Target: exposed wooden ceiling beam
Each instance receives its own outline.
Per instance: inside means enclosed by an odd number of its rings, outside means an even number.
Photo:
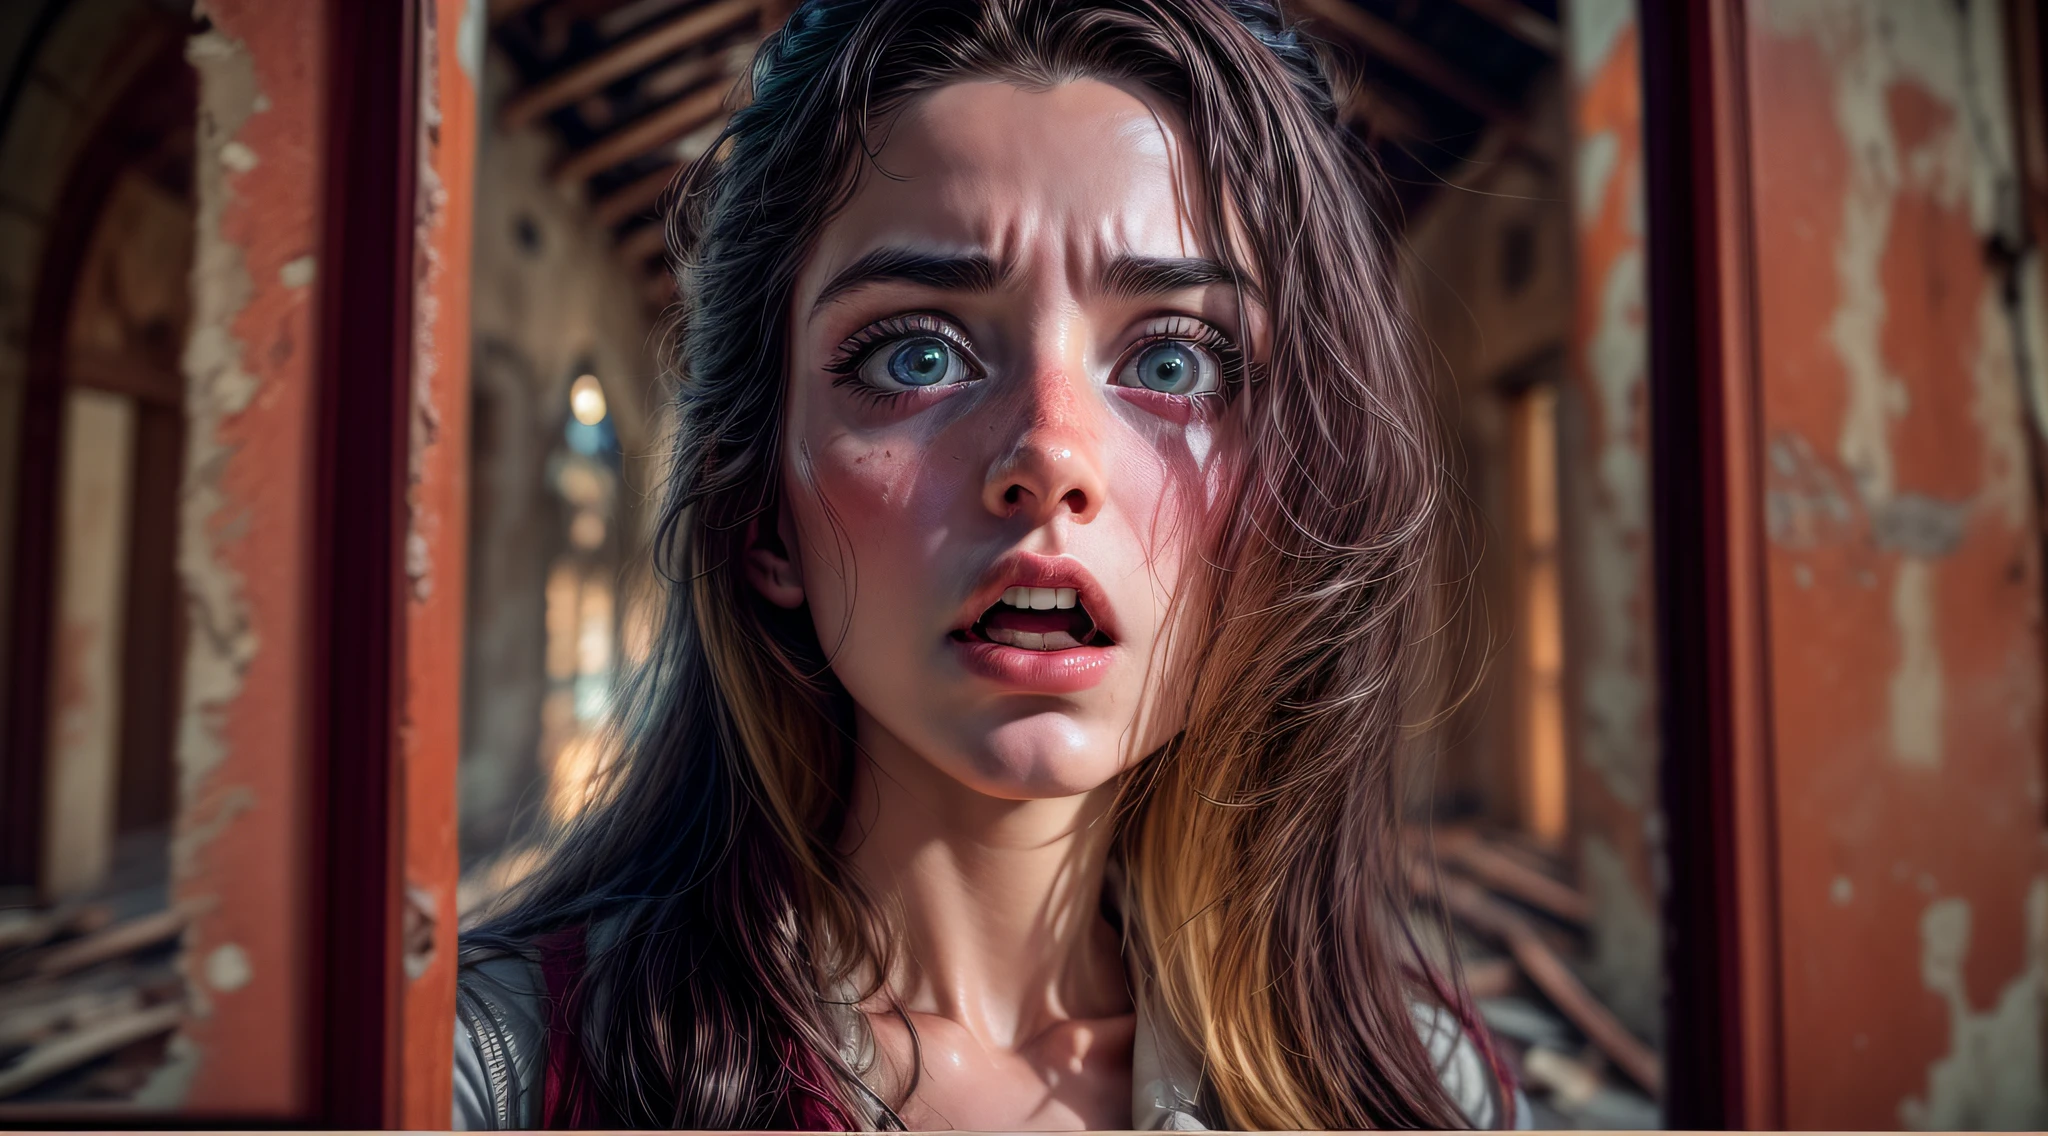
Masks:
[[[690,132],[675,143],[673,152],[676,158],[685,163],[695,161],[714,146],[730,121],[728,114],[720,114]]]
[[[721,51],[701,56],[645,73],[640,80],[639,94],[648,99],[665,99],[690,89],[715,76],[738,76],[752,56],[758,41],[746,40]]]
[[[1342,0],[1298,0],[1301,10],[1331,25],[1368,51],[1411,74],[1486,119],[1498,121],[1514,121],[1518,116],[1490,92],[1424,45],[1396,27]]]
[[[598,224],[609,228],[650,210],[670,186],[683,167],[682,163],[674,163],[659,168],[598,199],[593,206],[594,217]]]
[[[718,117],[723,111],[729,88],[724,82],[715,82],[604,136],[584,149],[569,154],[557,168],[556,175],[565,182],[581,180],[628,159],[652,152],[663,145],[677,140]]]
[[[665,269],[649,273],[642,283],[643,300],[652,308],[659,309],[666,308],[676,300],[677,296],[674,275]]]
[[[596,92],[613,82],[671,54],[682,51],[759,13],[762,0],[721,0],[682,14],[654,28],[623,40],[595,57],[535,84],[506,102],[500,119],[507,128],[517,127]],[[722,59],[711,62],[714,69],[725,65]]]
[[[1551,56],[1560,54],[1562,47],[1562,35],[1556,22],[1516,0],[1457,0],[1464,6],[1525,43]]]
[[[658,221],[646,225],[630,233],[619,242],[618,251],[626,262],[637,267],[655,256],[666,252],[666,225]]]
[[[535,5],[540,0],[489,0],[488,9],[488,18],[492,24],[499,23]]]
[[[1361,86],[1348,93],[1340,110],[1344,119],[1362,122],[1372,138],[1384,138],[1398,142],[1414,141],[1422,137],[1426,129],[1415,116],[1370,89]]]

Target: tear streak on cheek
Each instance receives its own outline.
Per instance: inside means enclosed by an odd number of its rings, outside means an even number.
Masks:
[[[1159,555],[1167,542],[1210,531],[1235,482],[1237,454],[1221,430],[1211,423],[1199,421],[1184,427],[1153,420],[1137,424],[1116,461],[1117,483],[1134,491],[1126,500],[1146,503],[1137,507],[1138,529],[1151,534],[1145,542],[1147,555]]]
[[[1199,425],[1190,428],[1184,436],[1184,443],[1196,469],[1207,473],[1207,464],[1213,444],[1213,434],[1206,425]]]

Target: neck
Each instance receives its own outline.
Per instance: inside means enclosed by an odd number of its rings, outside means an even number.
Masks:
[[[1072,797],[1019,801],[979,794],[935,767],[862,713],[857,730],[862,756],[842,848],[856,871],[893,920],[900,947],[886,986],[903,1010],[948,1017],[993,1047],[1016,1048],[1061,1022],[1126,1014],[1130,1004],[1118,937],[1101,912],[1114,785]]]

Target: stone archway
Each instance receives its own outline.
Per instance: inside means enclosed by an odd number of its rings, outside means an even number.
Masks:
[[[191,148],[196,105],[192,74],[182,57],[187,26],[164,5],[134,0],[76,0],[27,13],[23,48],[6,80],[6,117],[0,120],[0,645],[0,787],[0,886],[36,896],[91,887],[105,878],[122,817],[162,829],[172,796],[168,749],[176,672],[158,665],[175,641],[178,605],[172,568],[182,410],[177,358],[183,342],[192,235]],[[61,798],[67,811],[80,799],[91,820],[63,827],[92,848],[51,853],[48,803]],[[83,745],[98,761],[79,787],[50,781],[50,770],[85,771],[73,753],[57,762],[51,745]],[[73,874],[59,881],[49,873],[60,862]],[[66,446],[67,433],[94,441]]]

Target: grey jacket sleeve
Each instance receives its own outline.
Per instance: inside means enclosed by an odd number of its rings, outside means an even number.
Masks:
[[[1515,1089],[1510,1100],[1502,1102],[1495,1077],[1480,1051],[1449,1011],[1417,1002],[1410,1005],[1414,1021],[1437,1067],[1439,1081],[1475,1130],[1502,1127],[1524,1130],[1533,1126],[1533,1113],[1519,1088]],[[1511,1111],[1506,1125],[1500,1124],[1502,1103]]]
[[[455,1030],[453,1128],[457,1130],[521,1129],[537,1126],[541,1078],[545,1073],[546,1043],[542,998],[545,986],[538,965],[519,956],[498,956],[462,965],[459,971]]]

